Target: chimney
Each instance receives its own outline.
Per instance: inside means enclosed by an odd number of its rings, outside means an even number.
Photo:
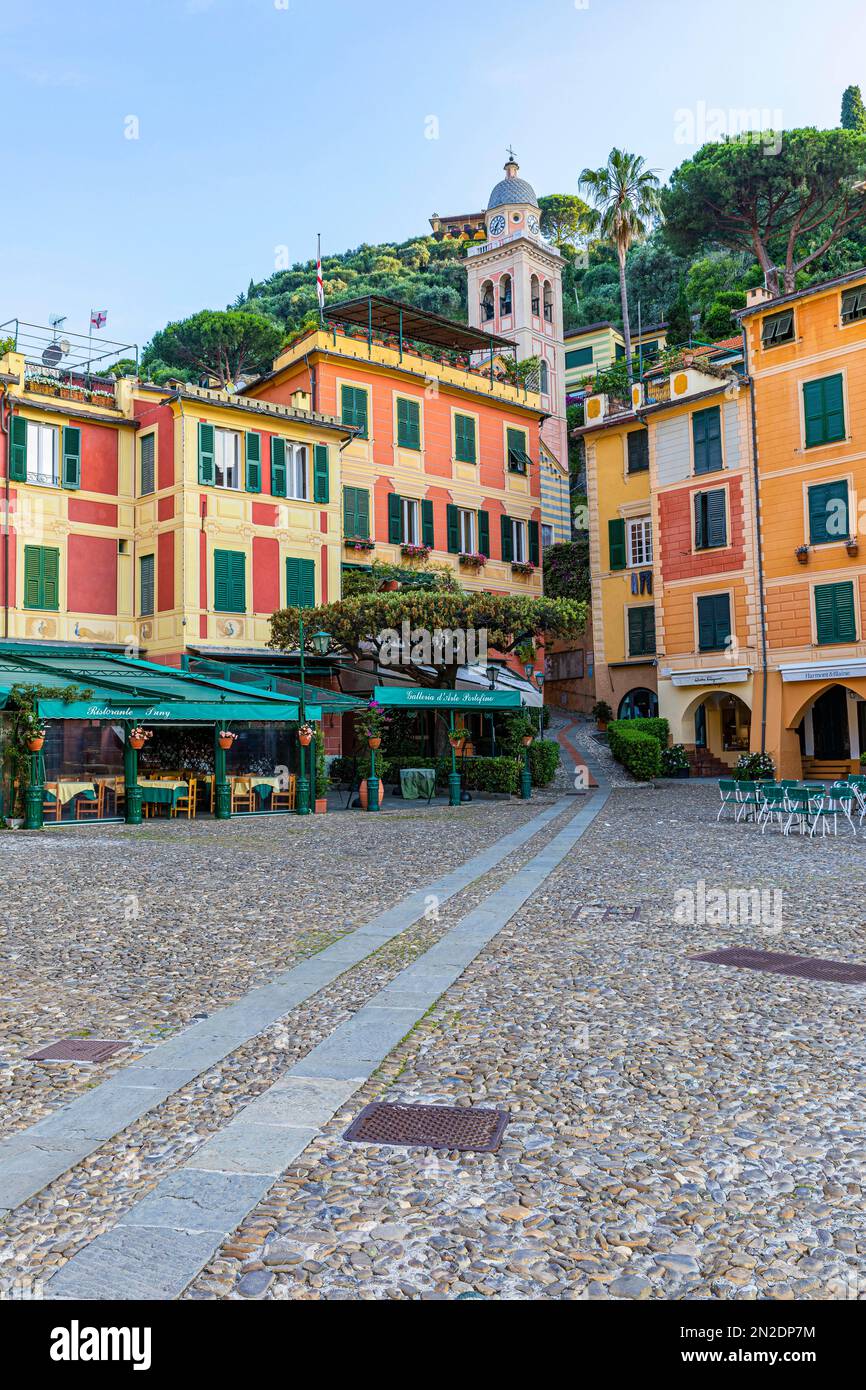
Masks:
[[[764,286],[752,288],[747,290],[746,295],[747,303],[746,307],[751,308],[759,304],[774,298]]]

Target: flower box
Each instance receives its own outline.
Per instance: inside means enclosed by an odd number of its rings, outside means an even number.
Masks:
[[[375,549],[375,543],[372,539],[352,537],[344,537],[343,543],[346,549],[363,552],[369,552]]]
[[[468,568],[480,569],[486,565],[487,557],[480,553],[459,553],[458,558],[459,564]]]
[[[429,556],[431,552],[431,547],[426,545],[408,544],[403,544],[401,547],[401,555],[405,558],[426,560]]]
[[[530,576],[534,574],[536,566],[530,562],[512,562],[511,568],[513,574],[524,576]]]

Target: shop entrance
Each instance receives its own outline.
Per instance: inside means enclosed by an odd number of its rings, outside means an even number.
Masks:
[[[815,757],[820,761],[830,761],[850,758],[850,745],[848,725],[847,692],[843,686],[834,685],[816,699],[812,708],[812,717]]]

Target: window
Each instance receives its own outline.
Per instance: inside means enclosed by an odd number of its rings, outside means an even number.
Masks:
[[[841,304],[841,318],[844,325],[866,317],[866,285],[862,285],[843,293]]]
[[[26,482],[48,486],[57,486],[59,482],[58,467],[58,430],[56,426],[26,421]]]
[[[286,473],[287,497],[297,500],[307,500],[308,496],[307,480],[308,474],[308,456],[307,445],[286,444]]]
[[[222,550],[214,550],[214,612],[246,612],[245,585],[245,556],[243,552]]]
[[[551,323],[553,318],[553,305],[552,292],[550,283],[546,281],[544,285],[543,296],[543,315],[546,322]]]
[[[527,559],[526,523],[520,519],[508,518],[511,531],[511,557],[513,563],[525,563]]]
[[[803,390],[805,432],[805,444],[807,448],[835,442],[845,439],[845,430],[842,375],[835,375],[804,383]]]
[[[505,316],[510,315],[512,311],[512,283],[510,275],[503,275],[499,282],[499,292],[500,296],[499,305],[500,315]]]
[[[458,508],[459,545],[461,554],[475,554],[477,549],[477,532],[476,515],[474,511]]]
[[[656,649],[654,606],[643,605],[628,608],[628,649],[630,657],[653,655]]]
[[[531,464],[531,460],[526,451],[527,445],[527,435],[522,429],[508,428],[506,433],[507,445],[507,455],[509,471],[522,473],[526,473]]]
[[[415,545],[420,544],[419,520],[419,505],[417,499],[401,498],[400,520],[401,528],[401,544],[408,545]]]
[[[286,607],[311,608],[315,606],[315,564],[314,560],[286,557]]]
[[[156,436],[154,432],[141,437],[139,445],[140,477],[140,495],[146,495],[155,491],[155,448]]]
[[[214,432],[214,486],[237,490],[240,486],[240,436],[237,432],[216,428]]]
[[[856,641],[856,624],[853,582],[848,581],[839,583],[815,585],[814,595],[817,643],[821,645]]]
[[[546,549],[554,544],[554,528],[552,524],[541,523],[541,541],[542,549]]]
[[[576,349],[566,352],[565,359],[566,368],[574,368],[582,366],[592,366],[593,362],[593,350],[590,346],[586,348]]]
[[[629,566],[636,567],[652,564],[652,525],[650,516],[627,521],[627,530]]]
[[[495,318],[494,298],[494,291],[492,281],[486,281],[482,287],[481,294],[481,322],[488,322]]]
[[[795,336],[794,329],[794,317],[793,310],[787,310],[771,315],[763,320],[762,329],[762,346],[766,349],[783,343],[793,341]]]
[[[59,567],[60,553],[59,549],[27,545],[24,549],[24,608],[59,610]]]
[[[545,359],[541,359],[539,373],[539,385],[540,393],[545,395],[549,394],[550,384],[549,378],[550,376],[548,363]]]
[[[808,490],[809,542],[813,545],[848,539],[849,534],[848,484],[844,479],[812,486]]]
[[[644,428],[627,433],[627,470],[629,474],[648,471],[649,465],[648,430]]]
[[[695,526],[695,549],[699,550],[727,546],[727,526],[725,489],[721,488],[706,492],[696,492],[694,498]]]
[[[459,461],[475,464],[476,460],[476,442],[475,421],[474,417],[456,413],[454,417],[455,445],[455,458]]]
[[[694,473],[699,474],[720,470],[723,466],[721,435],[720,408],[717,406],[694,412],[692,420],[694,455]]]
[[[341,385],[341,419],[343,424],[356,428],[362,438],[368,438],[368,393],[364,388]]]
[[[540,317],[540,293],[539,282],[537,276],[533,274],[531,278],[531,311],[533,316]]]
[[[370,517],[369,490],[355,487],[345,487],[343,495],[343,519],[344,535],[348,537],[368,539],[370,535]]]
[[[727,647],[731,633],[730,610],[730,596],[726,593],[705,596],[697,598],[698,646],[700,652],[722,650]]]
[[[398,446],[415,450],[420,450],[421,446],[420,423],[420,403],[416,400],[397,397],[397,440]]]
[[[155,593],[154,589],[155,559],[153,553],[141,556],[139,564],[139,608],[141,616],[148,616],[154,614],[154,603]]]

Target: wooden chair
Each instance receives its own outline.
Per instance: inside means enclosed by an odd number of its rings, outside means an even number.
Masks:
[[[96,797],[91,799],[79,794],[75,799],[75,819],[80,820],[89,818],[102,819],[103,813],[105,790],[105,782],[101,779],[95,779]]]
[[[238,809],[250,812],[254,809],[254,791],[251,777],[232,776],[228,778],[231,791],[231,810],[234,814]]]
[[[285,789],[273,789],[270,799],[270,807],[271,811],[282,810],[294,810],[296,803],[296,788],[297,780],[295,774],[290,774],[287,779],[287,785]]]
[[[59,795],[59,783],[55,781],[44,783],[43,814],[43,820],[50,819],[60,821],[62,812],[62,805]]]
[[[188,789],[186,795],[181,794],[170,809],[171,818],[175,818],[184,812],[189,820],[196,815],[197,797],[197,781],[196,777],[189,777],[188,782]]]

